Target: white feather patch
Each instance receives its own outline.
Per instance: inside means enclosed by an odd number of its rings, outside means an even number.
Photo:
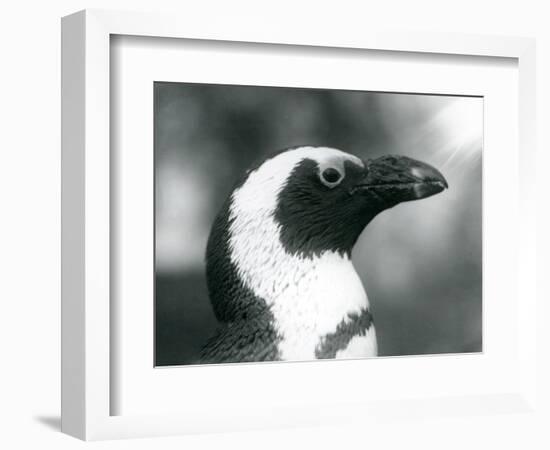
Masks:
[[[315,159],[321,168],[329,164],[344,164],[345,159],[363,165],[360,159],[338,150],[327,148],[303,147],[280,154],[265,162],[256,170],[251,173],[244,185],[233,193],[230,211],[232,222],[230,229],[230,239],[231,259],[245,285],[268,303],[274,315],[276,328],[282,339],[279,349],[283,360],[315,359],[315,350],[322,337],[335,331],[340,322],[349,320],[348,314],[357,313],[368,306],[368,300],[361,281],[348,257],[328,251],[313,259],[292,255],[286,252],[280,240],[280,227],[273,218],[279,192],[283,189],[293,168],[305,158]]]

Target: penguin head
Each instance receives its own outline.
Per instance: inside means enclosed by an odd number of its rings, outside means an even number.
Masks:
[[[323,147],[300,147],[280,153],[249,173],[241,189],[245,188],[253,195],[244,206],[247,214],[263,214],[268,209],[280,231],[280,241],[289,253],[309,256],[327,251],[335,251],[349,254],[363,229],[379,213],[400,203],[425,198],[443,191],[448,185],[442,174],[430,165],[404,156],[387,155],[376,159],[364,160],[339,150]],[[234,199],[240,201],[238,194]]]
[[[247,172],[233,190],[214,222],[208,242],[206,258],[208,287],[216,316],[223,321],[231,321],[253,305],[271,304],[278,295],[308,273],[310,267],[306,261],[333,255],[349,259],[353,247],[362,231],[377,214],[400,203],[425,198],[443,191],[448,185],[441,173],[427,164],[402,156],[385,156],[367,161],[334,148],[305,146],[289,149],[265,160]]]

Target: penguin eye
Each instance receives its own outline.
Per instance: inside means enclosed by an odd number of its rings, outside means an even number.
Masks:
[[[330,167],[324,170],[323,170],[320,177],[322,182],[327,186],[331,188],[336,186],[343,178],[343,176],[340,171],[332,167]]]

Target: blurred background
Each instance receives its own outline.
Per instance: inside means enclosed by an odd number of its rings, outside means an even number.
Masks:
[[[403,204],[381,214],[368,226],[355,247],[353,261],[367,291],[377,330],[380,356],[472,352],[482,351],[482,166],[483,98],[270,87],[214,85],[156,82],[154,86],[155,102],[155,218],[156,222],[155,349],[156,365],[181,365],[195,362],[201,347],[218,326],[208,299],[204,269],[204,253],[210,227],[216,214],[237,178],[253,161],[278,149],[302,144],[330,146],[367,158],[393,153],[409,156],[434,165],[449,181],[449,190],[425,200]]]

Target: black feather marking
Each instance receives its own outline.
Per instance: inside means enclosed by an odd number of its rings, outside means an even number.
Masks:
[[[248,362],[275,361],[280,359],[280,354],[278,348],[279,338],[273,327],[269,317],[263,317],[262,315],[235,322],[224,324],[219,328],[217,332],[206,344],[201,353],[201,363],[206,364]]]
[[[348,321],[342,320],[338,326],[335,332],[326,335],[321,339],[321,343],[316,348],[315,354],[318,359],[326,359],[335,358],[337,352],[346,348],[353,337],[358,336],[364,336],[371,326],[373,322],[372,315],[368,309],[364,309],[359,313],[348,314]]]
[[[357,239],[365,227],[378,211],[371,213],[362,201],[351,196],[350,192],[353,186],[365,176],[364,169],[350,161],[345,162],[345,177],[341,184],[332,189],[322,184],[319,178],[318,165],[316,161],[306,158],[296,165],[291,174],[286,185],[280,192],[274,217],[281,225],[281,241],[287,252],[311,258],[327,251],[333,251],[349,255]]]

